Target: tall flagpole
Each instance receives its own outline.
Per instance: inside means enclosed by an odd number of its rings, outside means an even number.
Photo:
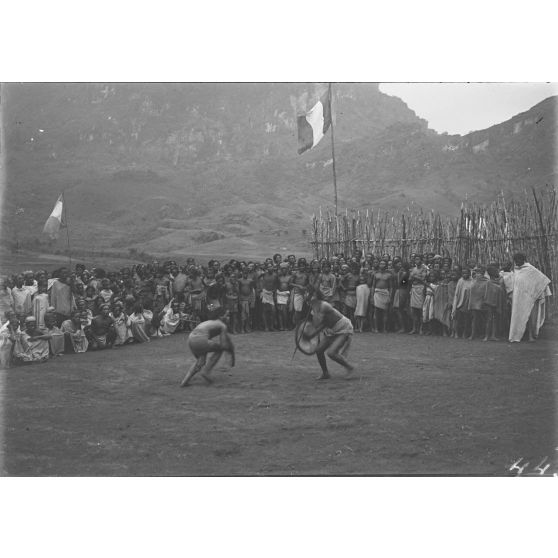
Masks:
[[[71,273],[72,267],[71,248],[70,246],[69,227],[67,204],[64,195],[64,190],[62,193],[63,200],[64,214],[64,219],[66,227],[67,238],[67,242],[69,262],[70,273]]]
[[[329,82],[329,99],[331,123],[331,137],[332,159],[333,180],[334,188],[334,196],[335,214],[337,217],[338,211],[338,198],[337,193],[336,170],[335,160],[334,139],[334,125],[333,121],[332,100],[332,86]]]

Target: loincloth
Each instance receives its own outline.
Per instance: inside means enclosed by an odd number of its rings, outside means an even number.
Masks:
[[[343,317],[337,322],[336,322],[332,328],[324,328],[323,332],[325,336],[331,336],[349,334],[349,335],[353,334],[354,330],[351,321],[347,317]]]
[[[273,291],[262,289],[261,295],[261,299],[263,304],[268,304],[274,306],[274,304]]]
[[[379,309],[386,310],[389,308],[390,300],[390,293],[388,289],[384,289],[376,288],[374,291],[374,306]]]
[[[301,312],[303,309],[304,300],[304,296],[302,294],[298,293],[294,293],[293,298],[293,307],[295,312]]]
[[[344,305],[350,308],[355,308],[356,306],[356,292],[354,291],[350,291],[352,292],[348,292],[345,294]]]
[[[422,310],[423,305],[424,301],[424,285],[420,284],[416,284],[411,287],[410,302],[411,308],[414,308]]]

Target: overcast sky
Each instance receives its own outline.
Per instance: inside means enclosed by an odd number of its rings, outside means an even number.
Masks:
[[[440,133],[445,132],[464,135],[470,131],[483,129],[507,120],[513,116],[528,109],[549,96],[558,94],[558,83],[399,83],[381,83],[380,88],[384,93],[400,97],[418,116],[427,120],[430,127]]]

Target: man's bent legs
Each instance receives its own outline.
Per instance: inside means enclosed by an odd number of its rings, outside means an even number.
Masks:
[[[181,387],[185,387],[193,376],[199,372],[202,369],[206,362],[206,354],[197,357],[195,362],[188,371],[184,379],[181,384]]]
[[[335,335],[326,353],[328,357],[336,362],[345,368],[349,372],[353,371],[354,367],[349,363],[343,355],[349,348],[344,346],[348,343],[350,343],[351,334]]]
[[[202,376],[206,381],[208,383],[213,383],[213,380],[209,377],[212,370],[217,363],[221,357],[223,350],[219,350],[212,353],[203,372],[202,371]]]
[[[316,355],[322,371],[322,374],[319,379],[329,379],[330,377],[325,356],[325,353],[334,338],[326,336],[321,336],[320,342],[316,351]]]

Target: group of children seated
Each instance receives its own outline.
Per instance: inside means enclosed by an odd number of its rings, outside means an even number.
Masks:
[[[29,271],[0,279],[0,366],[7,367],[13,364],[43,362],[53,356],[117,347],[191,330],[221,306],[226,310],[225,318],[230,334],[293,329],[307,314],[306,295],[310,287],[319,288],[326,300],[351,320],[357,332],[392,332],[474,338],[493,340],[507,335],[511,308],[511,263],[500,266],[494,262],[486,266],[473,261],[458,266],[450,258],[433,254],[411,254],[409,261],[387,254],[380,256],[355,251],[349,258],[342,254],[309,262],[304,258],[276,254],[262,262],[231,260],[225,263],[212,260],[202,266],[190,257],[182,267],[174,261],[141,264],[108,272],[101,268],[86,269],[85,265],[77,263],[73,273],[68,269]]]

